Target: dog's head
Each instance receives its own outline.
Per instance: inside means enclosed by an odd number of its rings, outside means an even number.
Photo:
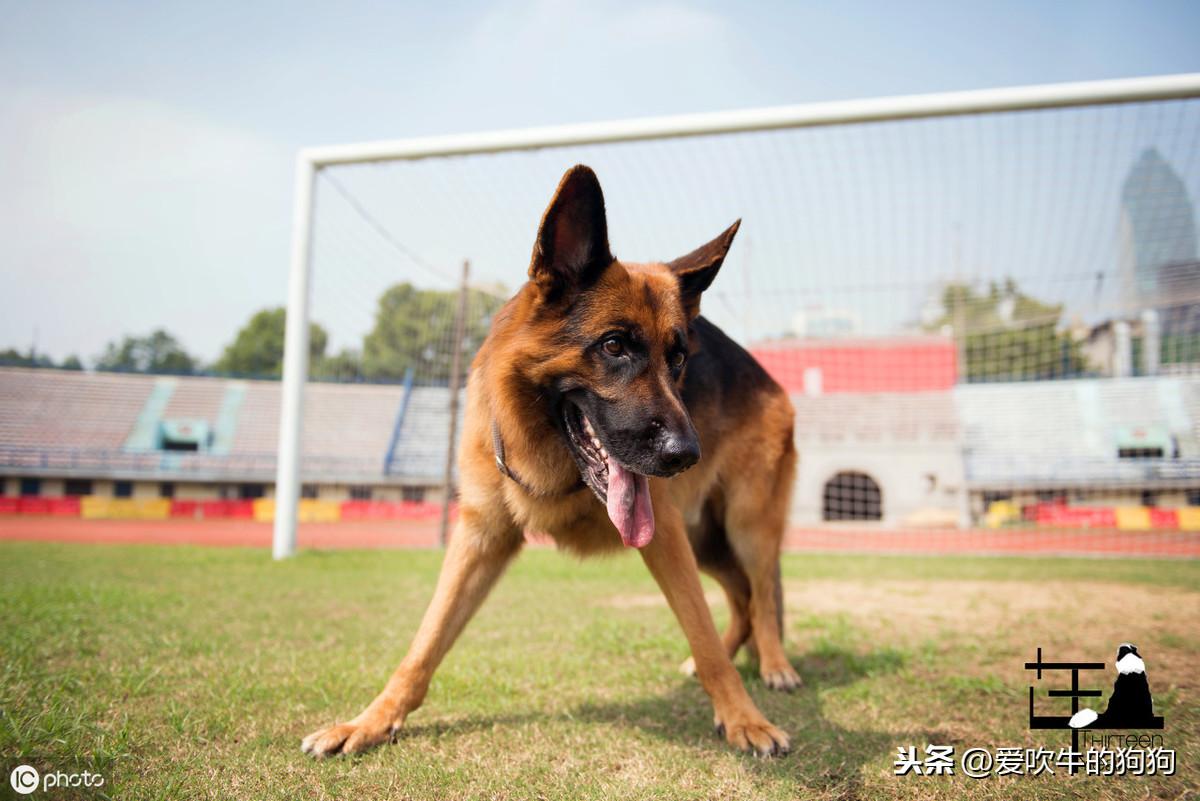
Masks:
[[[536,297],[538,325],[548,327],[555,350],[537,369],[539,385],[549,392],[558,426],[588,486],[606,506],[626,545],[641,547],[654,535],[647,476],[670,477],[694,465],[702,457],[699,438],[679,391],[689,356],[689,324],[698,314],[701,293],[713,282],[737,231],[740,220],[708,244],[669,263],[634,264],[615,260],[609,249],[604,201],[600,185],[592,170],[580,164],[565,173],[540,225],[528,274]]]

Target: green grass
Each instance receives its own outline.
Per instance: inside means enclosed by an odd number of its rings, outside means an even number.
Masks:
[[[398,743],[357,758],[313,761],[298,750],[304,733],[353,715],[374,695],[404,652],[434,585],[440,558],[437,552],[310,552],[283,564],[256,550],[0,543],[0,780],[20,761],[60,770],[82,765],[103,773],[114,798],[562,798],[961,798],[1176,797],[1197,792],[1200,737],[1196,665],[1200,647],[1200,563],[1161,561],[799,556],[786,558],[787,648],[807,684],[791,696],[769,693],[743,655],[738,662],[752,694],[769,718],[792,734],[795,751],[784,760],[764,761],[731,752],[711,733],[711,708],[699,685],[675,672],[687,651],[681,634],[636,555],[582,562],[541,549],[524,553],[452,651]],[[1040,644],[1053,659],[1104,659],[1125,638],[1136,641],[1145,655],[1158,712],[1167,717],[1166,744],[1178,750],[1178,775],[1172,778],[916,778],[891,775],[897,745],[1063,746],[1068,737],[1026,730],[1027,660]]]

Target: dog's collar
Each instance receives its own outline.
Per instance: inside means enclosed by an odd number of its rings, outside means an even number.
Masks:
[[[513,481],[527,493],[534,496],[545,497],[564,496],[572,494],[586,488],[581,475],[576,484],[565,490],[549,493],[538,490],[532,487],[526,482],[513,470],[506,463],[504,445],[498,425],[493,417],[491,424],[492,441],[496,466],[501,474]]]

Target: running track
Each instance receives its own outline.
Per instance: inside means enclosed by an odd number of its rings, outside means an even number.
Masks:
[[[820,529],[790,529],[783,545],[789,551],[868,553],[1116,556],[1200,558],[1200,532],[1039,529],[1005,530],[907,530],[836,527]],[[272,525],[242,520],[208,520],[126,521],[41,517],[0,517],[0,540],[125,544],[174,544],[270,548]],[[425,548],[437,545],[438,522],[434,521],[385,521],[300,524],[298,537],[300,548]],[[546,542],[535,536],[531,542]]]

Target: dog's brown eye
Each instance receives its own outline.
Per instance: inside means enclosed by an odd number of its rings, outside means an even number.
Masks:
[[[604,341],[602,346],[606,353],[613,356],[618,356],[622,354],[624,350],[622,343],[618,338],[613,337]]]
[[[673,369],[678,369],[682,367],[686,359],[686,356],[682,351],[678,351],[670,357],[670,364]]]

